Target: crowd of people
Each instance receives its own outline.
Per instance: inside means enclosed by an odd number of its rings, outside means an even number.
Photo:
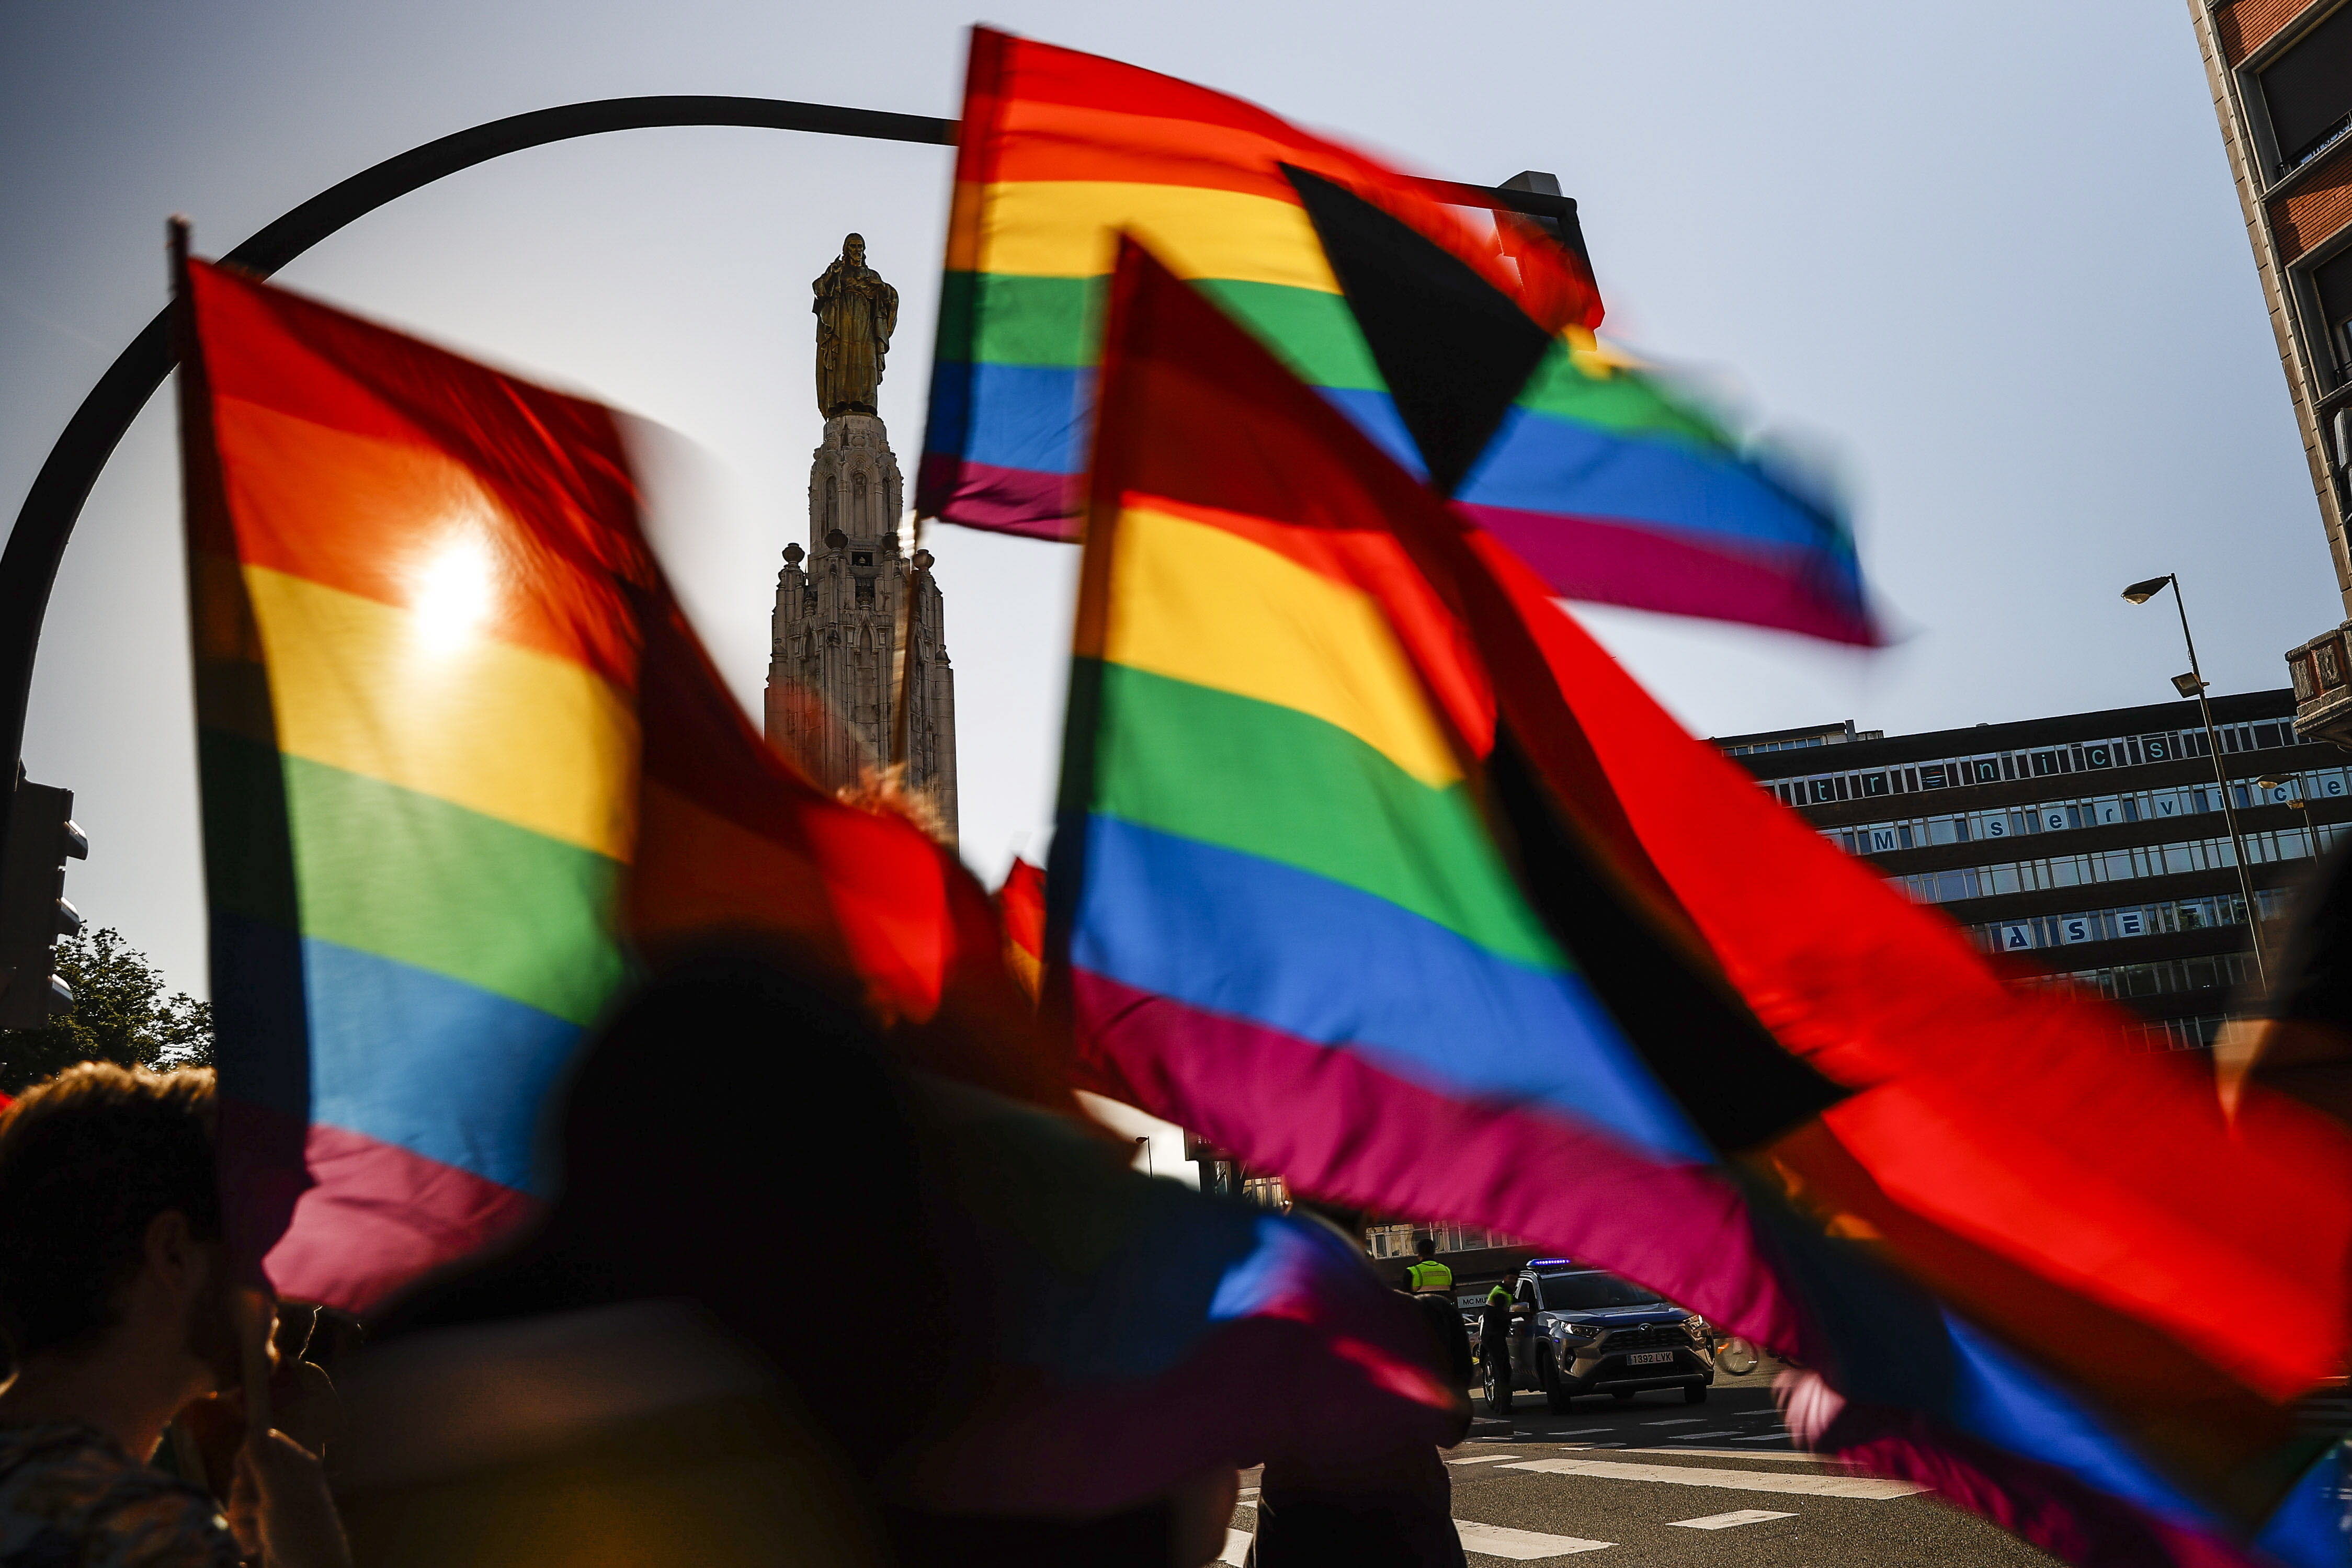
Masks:
[[[1235,1502],[1235,1464],[1214,1465],[1140,1505],[1081,1518],[940,1510],[902,1484],[922,1446],[971,1415],[987,1325],[956,1306],[986,1266],[943,1213],[935,1121],[860,1003],[767,956],[726,952],[677,966],[619,1012],[574,1072],[551,1151],[561,1191],[542,1221],[500,1253],[425,1281],[364,1326],[346,1315],[278,1300],[229,1250],[215,1170],[216,1091],[209,1069],[162,1073],[86,1062],[37,1087],[0,1115],[0,1326],[14,1373],[0,1393],[0,1568],[260,1563],[272,1568],[631,1562],[1194,1565],[1218,1556]],[[1460,1565],[1446,1469],[1426,1438],[1382,1453],[1264,1455],[1261,1485],[1255,1557],[1261,1568],[1316,1563]],[[845,1337],[840,1299],[782,1239],[790,1203],[819,1193],[833,1222],[825,1275],[878,1289],[883,1306]],[[1447,1294],[1421,1295],[1433,1361],[1461,1390],[1473,1375],[1462,1320]],[[827,1113],[780,1130],[772,1090],[782,1075],[819,1079]],[[901,1354],[882,1321],[920,1304],[929,1354]]]

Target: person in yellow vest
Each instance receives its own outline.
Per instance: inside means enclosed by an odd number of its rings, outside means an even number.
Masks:
[[[1453,1283],[1453,1272],[1449,1266],[1433,1260],[1437,1247],[1433,1237],[1423,1237],[1416,1240],[1415,1248],[1419,1261],[1409,1267],[1405,1273],[1407,1290],[1414,1292],[1451,1290]]]

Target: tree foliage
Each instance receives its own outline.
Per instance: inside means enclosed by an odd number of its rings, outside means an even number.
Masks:
[[[56,969],[76,995],[72,1011],[41,1029],[0,1033],[0,1093],[15,1096],[78,1061],[96,1060],[163,1068],[212,1064],[213,1028],[210,1005],[176,992],[166,997],[164,977],[142,952],[131,948],[113,929],[87,930],[58,943]]]

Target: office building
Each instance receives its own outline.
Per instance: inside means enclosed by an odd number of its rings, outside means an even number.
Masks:
[[[2352,564],[2344,531],[2352,507],[2352,0],[2189,0],[2193,20],[2309,468],[2331,562],[2347,616],[2352,614]],[[2343,638],[2349,620],[2288,652],[2299,731],[2306,737],[2352,745],[2352,668]]]
[[[1720,738],[1714,742],[1826,837],[1871,862],[1916,900],[1939,906],[1989,949],[2114,999],[2137,1016],[2150,1047],[2202,1048],[2254,979],[2253,943],[2206,734],[2195,701],[2176,702],[1892,737],[1843,725]],[[2283,689],[2213,698],[2212,708],[2256,900],[2266,921],[2283,914],[2291,885],[2352,823],[2352,762],[2333,746],[2297,739],[2295,693]]]

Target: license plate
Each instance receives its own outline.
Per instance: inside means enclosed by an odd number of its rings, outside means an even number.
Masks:
[[[1625,1358],[1627,1364],[1634,1365],[1669,1363],[1674,1360],[1672,1352],[1653,1352],[1628,1354]]]

